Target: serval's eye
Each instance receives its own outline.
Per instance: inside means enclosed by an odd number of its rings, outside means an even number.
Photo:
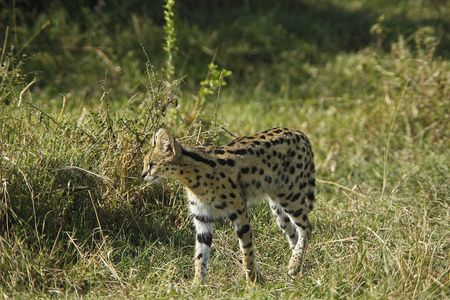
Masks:
[[[154,168],[156,165],[156,163],[150,163],[150,169]]]

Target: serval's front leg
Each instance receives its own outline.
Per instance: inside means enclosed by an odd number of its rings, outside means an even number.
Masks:
[[[211,222],[206,222],[200,221],[194,218],[194,224],[196,228],[196,233],[195,256],[195,275],[194,284],[204,284],[206,275],[207,266],[210,254],[210,249],[212,241],[214,224]]]

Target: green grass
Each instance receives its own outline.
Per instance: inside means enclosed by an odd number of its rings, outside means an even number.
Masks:
[[[1,53],[0,118],[0,290],[3,297],[20,298],[236,298],[277,299],[282,298],[445,299],[450,297],[450,242],[449,147],[450,81],[448,3],[437,1],[312,1],[248,2],[237,8],[228,0],[214,5],[192,0],[177,1],[175,19],[177,49],[171,48],[175,77],[184,80],[167,83],[166,59],[163,2],[140,6],[118,0],[108,7],[74,9],[55,4],[42,11],[8,7],[0,12],[3,20],[0,31],[6,33]],[[290,250],[264,202],[252,208],[256,255],[267,284],[255,288],[244,281],[237,238],[229,220],[217,223],[206,287],[192,287],[194,234],[181,186],[171,181],[163,186],[149,186],[140,179],[141,164],[152,133],[157,126],[166,126],[186,143],[212,142],[219,144],[231,139],[229,132],[240,136],[280,125],[304,130],[312,142],[317,167],[317,200],[311,218],[314,227],[303,276],[292,278],[286,274]],[[232,71],[225,86],[219,88],[221,68]],[[375,23],[384,29],[379,36],[369,33]],[[220,67],[208,75],[211,60]],[[201,91],[201,80],[213,93]],[[299,20],[295,9],[301,8],[303,15]]]

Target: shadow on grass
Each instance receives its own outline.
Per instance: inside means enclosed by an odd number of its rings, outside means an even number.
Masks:
[[[251,47],[247,59],[248,63],[257,62],[272,62],[274,57],[279,57],[282,52],[297,47],[296,40],[313,46],[319,52],[334,55],[342,51],[355,52],[370,46],[374,41],[374,37],[370,33],[370,29],[377,21],[382,12],[390,8],[402,11],[397,14],[387,15],[383,24],[387,29],[384,46],[385,49],[390,49],[390,45],[397,40],[399,34],[411,34],[424,26],[434,26],[437,34],[442,38],[436,54],[448,59],[450,44],[450,21],[437,15],[420,15],[413,19],[406,15],[408,4],[378,4],[377,7],[361,4],[357,8],[349,7],[338,6],[329,1],[314,2],[310,1],[288,0],[275,2],[271,1],[222,1],[218,4],[200,0],[186,0],[178,2],[180,7],[180,18],[185,22],[186,26],[197,27],[204,34],[212,36],[216,34],[214,47],[228,48],[239,47],[240,42],[248,43]],[[439,11],[439,4],[430,4],[434,11]],[[261,48],[261,53],[252,56],[252,52]],[[441,4],[443,11],[445,4]]]

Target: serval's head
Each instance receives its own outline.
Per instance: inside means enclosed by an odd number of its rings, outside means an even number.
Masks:
[[[156,131],[151,142],[151,149],[144,159],[144,167],[142,173],[143,180],[150,182],[157,181],[170,177],[177,169],[177,160],[181,153],[181,149],[168,130],[160,128]]]

